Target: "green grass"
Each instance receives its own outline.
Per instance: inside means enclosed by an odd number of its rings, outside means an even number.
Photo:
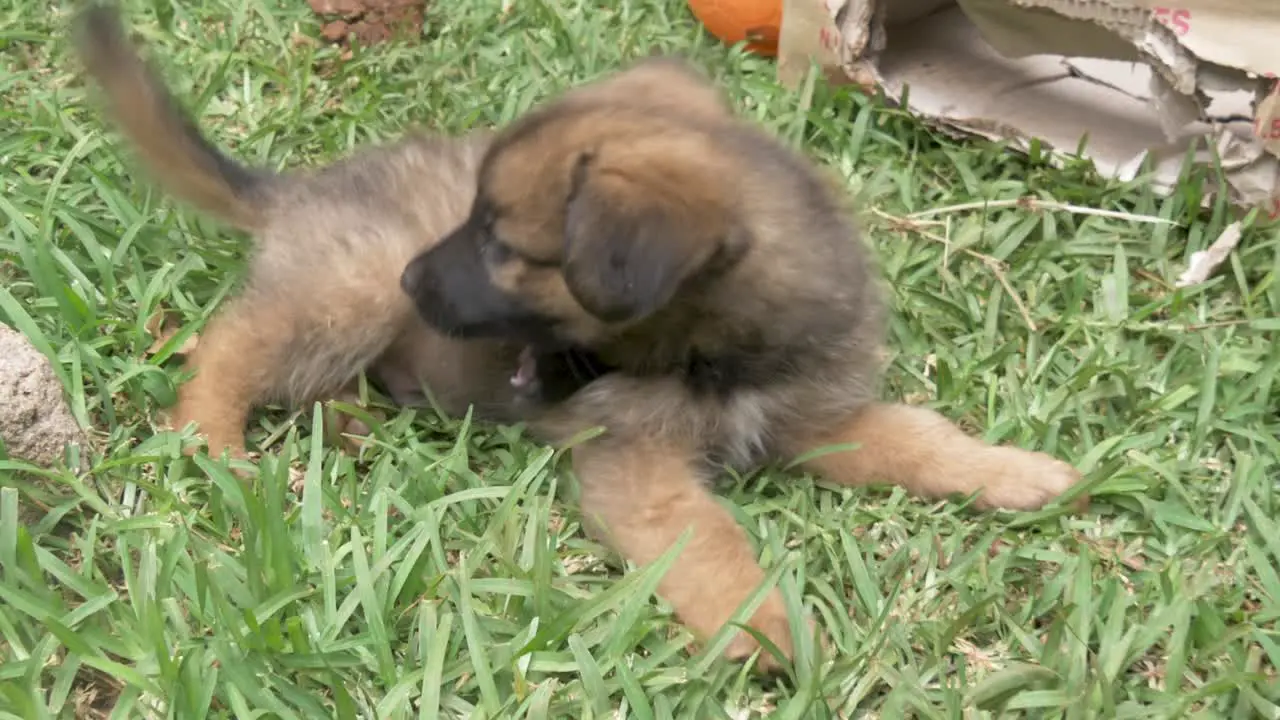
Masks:
[[[702,35],[680,0],[633,0],[617,3],[517,0],[503,18],[500,0],[436,3],[423,41],[366,48],[344,65],[335,50],[304,41],[319,29],[304,2],[126,3],[130,21],[164,59],[168,77],[217,141],[253,161],[285,166],[324,160],[419,123],[451,130],[505,123],[545,96],[655,48],[689,52],[724,84],[742,110],[805,149],[846,181],[891,284],[895,314],[889,393],[933,406],[989,439],[1052,452],[1082,467],[1095,498],[1090,513],[983,514],[885,489],[834,489],[777,469],[723,480],[724,494],[792,604],[810,610],[834,641],[831,654],[804,658],[774,685],[699,650],[652,593],[653,573],[623,574],[607,552],[583,537],[562,462],[515,430],[392,410],[379,445],[358,458],[321,445],[312,412],[257,414],[250,437],[270,448],[249,488],[212,461],[181,457],[176,436],[155,432],[154,412],[171,402],[180,376],[170,348],[148,358],[147,321],[159,307],[177,311],[193,331],[235,284],[246,250],[244,239],[171,203],[132,175],[84,94],[65,46],[66,6],[17,0],[0,14],[0,314],[55,357],[76,415],[99,430],[92,473],[20,472],[22,464],[0,460],[0,717],[750,718],[1197,717],[1280,718],[1280,342],[1280,234],[1251,222],[1240,250],[1209,284],[1178,292],[1171,280],[1233,217],[1221,204],[1201,213],[1198,174],[1167,198],[1143,183],[1107,184],[1075,164],[1060,170],[989,144],[956,142],[851,91],[788,92],[775,85],[772,64],[722,48]],[[1120,212],[1121,218],[1004,202],[1022,197]]]

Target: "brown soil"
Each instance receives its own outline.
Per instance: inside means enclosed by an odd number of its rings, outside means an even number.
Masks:
[[[412,37],[422,30],[426,0],[307,0],[313,11],[327,21],[320,31],[326,41],[343,45],[349,45],[353,37],[364,47],[396,38]]]

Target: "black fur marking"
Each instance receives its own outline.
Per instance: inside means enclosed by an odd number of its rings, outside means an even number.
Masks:
[[[480,235],[485,231],[474,218],[453,232],[436,246],[410,261],[400,277],[401,288],[414,302],[420,317],[430,325],[444,333],[457,338],[505,338],[539,347],[554,347],[556,343],[553,325],[545,318],[530,310],[516,297],[511,296],[492,284],[481,251]]]
[[[775,351],[756,353],[743,351],[736,353],[713,356],[695,354],[688,360],[684,373],[685,384],[694,395],[711,396],[724,400],[741,391],[753,389],[762,389],[791,378],[794,365],[790,358]]]
[[[536,357],[537,380],[539,400],[545,403],[552,404],[564,401],[591,382],[607,374],[616,370],[602,361],[598,356],[587,350],[579,348],[571,348],[563,351],[541,354]]]

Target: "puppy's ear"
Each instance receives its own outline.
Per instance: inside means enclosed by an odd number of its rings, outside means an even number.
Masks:
[[[663,162],[640,167],[599,162],[592,154],[580,156],[573,171],[573,189],[565,214],[564,277],[569,290],[586,311],[609,323],[641,320],[669,303],[684,283],[700,271],[727,246],[730,227],[728,211],[710,198],[707,188],[696,187],[696,180]]]

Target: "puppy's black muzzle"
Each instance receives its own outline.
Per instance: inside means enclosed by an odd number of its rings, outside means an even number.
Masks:
[[[452,337],[503,339],[540,346],[555,345],[551,322],[531,311],[517,298],[506,293],[492,283],[481,252],[481,237],[467,224],[452,233],[436,246],[412,259],[401,274],[400,283],[402,290],[412,299],[419,314],[426,323]]]

